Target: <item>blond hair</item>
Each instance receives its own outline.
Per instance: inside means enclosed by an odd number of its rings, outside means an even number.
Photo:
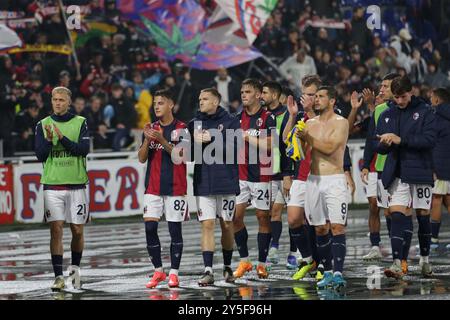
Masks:
[[[71,92],[68,88],[61,86],[57,87],[55,87],[52,91],[52,96],[56,93],[62,93],[66,94],[69,98],[70,101],[71,99],[72,94]]]

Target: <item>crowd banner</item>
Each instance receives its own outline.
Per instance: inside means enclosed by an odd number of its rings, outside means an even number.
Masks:
[[[70,55],[72,52],[70,46],[64,45],[43,45],[27,44],[22,48],[16,48],[9,50],[8,51],[9,54],[12,54],[26,52],[49,52],[67,55]]]
[[[0,165],[0,225],[5,224],[12,224],[14,221],[14,201],[13,194],[14,196],[13,189],[13,169],[11,165]]]
[[[141,164],[135,159],[121,160],[94,160],[88,161],[88,170],[89,182],[87,189],[90,205],[90,213],[93,219],[100,218],[109,218],[138,215],[142,214],[143,207],[142,203],[145,190],[145,165]],[[43,199],[43,188],[40,182],[42,171],[42,164],[38,163],[17,164],[14,169],[15,201],[16,212],[15,220],[22,223],[39,223],[43,221],[44,208]],[[195,200],[192,194],[192,181],[193,165],[188,163],[188,191],[190,195],[188,199],[189,211],[196,211]]]

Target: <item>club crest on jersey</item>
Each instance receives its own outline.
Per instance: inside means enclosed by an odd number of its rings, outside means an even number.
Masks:
[[[262,118],[258,118],[256,122],[256,126],[259,127],[261,127],[263,123],[263,122]]]
[[[419,117],[419,112],[418,114],[417,112],[413,114],[413,120],[417,120]]]
[[[218,131],[222,132],[223,130],[223,124],[219,124],[218,129]]]

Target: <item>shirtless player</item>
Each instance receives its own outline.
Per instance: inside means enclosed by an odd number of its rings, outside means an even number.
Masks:
[[[323,86],[318,89],[315,98],[315,111],[319,115],[307,121],[305,129],[297,133],[305,147],[311,149],[311,172],[308,178],[306,186],[305,211],[308,222],[316,227],[318,254],[324,266],[324,278],[317,283],[318,289],[332,286],[336,289],[346,285],[342,275],[345,256],[346,252],[345,227],[347,216],[347,184],[343,169],[343,163],[345,148],[348,136],[349,126],[346,119],[334,113],[337,94],[335,88],[328,86]],[[329,232],[331,227],[331,240]],[[333,265],[331,261],[333,257]]]

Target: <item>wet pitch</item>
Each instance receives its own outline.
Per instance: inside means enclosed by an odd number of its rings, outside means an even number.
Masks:
[[[347,234],[347,254],[344,269],[347,286],[346,290],[338,293],[333,290],[317,290],[314,278],[307,278],[297,282],[290,279],[294,271],[287,270],[285,264],[289,246],[286,218],[283,214],[283,232],[280,241],[280,263],[273,266],[268,279],[259,280],[254,270],[233,284],[224,283],[222,275],[222,258],[220,242],[220,227],[216,227],[216,252],[214,258],[215,285],[210,287],[198,287],[197,282],[203,271],[203,263],[200,247],[200,224],[194,219],[183,224],[184,247],[180,271],[180,288],[169,289],[166,281],[155,289],[146,289],[145,285],[153,269],[147,254],[143,223],[137,218],[135,223],[102,225],[88,224],[85,233],[85,248],[81,265],[83,286],[81,290],[68,289],[64,292],[52,293],[50,287],[54,280],[49,251],[49,231],[45,229],[10,232],[0,232],[0,299],[63,299],[67,300],[114,299],[189,300],[271,300],[368,299],[450,299],[450,251],[445,248],[450,242],[450,218],[444,213],[440,235],[441,243],[440,248],[432,253],[430,260],[433,266],[434,276],[429,279],[422,278],[418,267],[417,228],[416,220],[414,235],[410,253],[409,273],[401,282],[382,277],[382,270],[391,264],[390,246],[384,221],[382,221],[382,251],[384,258],[379,263],[364,263],[360,258],[370,250],[366,210],[353,210],[349,215]],[[257,223],[254,214],[248,213],[246,220],[249,237],[248,245],[252,261],[257,262],[257,250],[256,243]],[[170,257],[169,252],[170,240],[166,222],[161,222],[159,229],[162,251],[163,264],[166,271],[170,270]],[[64,269],[70,264],[70,229],[64,228]],[[232,268],[236,267],[239,260],[238,252],[234,251]]]

